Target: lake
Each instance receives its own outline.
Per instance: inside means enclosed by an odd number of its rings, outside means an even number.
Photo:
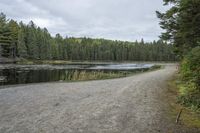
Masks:
[[[29,65],[7,64],[0,64],[0,86],[7,85],[21,84],[32,83],[49,82],[60,81],[60,82],[88,80],[99,79],[105,79],[110,78],[123,77],[139,71],[145,71],[149,69],[155,65],[153,64],[123,64],[119,63],[117,64],[113,63],[109,64],[110,63],[100,64],[82,64],[72,63],[74,64],[53,65]]]

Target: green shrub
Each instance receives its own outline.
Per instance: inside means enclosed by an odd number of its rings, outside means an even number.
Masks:
[[[197,88],[199,89],[200,83],[200,47],[195,47],[197,48],[192,49],[191,53],[190,51],[189,53],[184,59],[181,65],[181,73],[183,80],[189,81],[188,80],[193,82],[195,83]]]
[[[179,86],[180,95],[179,100],[182,103],[188,106],[194,106],[198,108],[200,108],[200,47],[197,47],[193,49],[188,53],[183,60],[181,64],[181,68],[180,72],[183,83]]]

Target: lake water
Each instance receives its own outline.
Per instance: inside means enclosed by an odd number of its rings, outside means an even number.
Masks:
[[[84,75],[89,76],[88,72],[89,73],[95,73],[100,72],[101,75],[110,73],[113,75],[119,73],[122,75],[120,76],[125,76],[131,72],[140,71],[146,70],[155,65],[151,64],[74,64],[54,65],[27,65],[7,64],[0,64],[0,85],[11,85],[15,84],[36,83],[43,82],[64,81],[70,81],[74,80],[79,79],[78,76],[81,75],[86,74]],[[92,78],[87,78],[90,79]]]

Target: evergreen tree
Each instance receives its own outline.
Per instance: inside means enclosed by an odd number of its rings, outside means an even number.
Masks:
[[[0,52],[1,51],[0,55],[5,57],[9,57],[11,53],[10,52],[11,45],[12,41],[12,36],[11,31],[7,23],[6,15],[2,13],[0,15],[0,50],[1,48]]]
[[[181,56],[182,56],[187,53],[191,49],[197,46],[199,41],[200,41],[200,31],[199,27],[200,23],[200,1],[198,0],[164,0],[165,4],[166,5],[171,4],[173,5],[169,10],[164,13],[161,13],[157,11],[157,15],[161,20],[160,24],[162,28],[166,30],[166,32],[162,33],[161,38],[164,40],[169,41],[174,44],[175,48],[175,52]]]
[[[40,60],[77,60],[81,61],[85,60],[94,61],[162,61],[174,61],[175,57],[172,51],[172,47],[162,41],[155,41],[150,43],[146,43],[143,39],[139,42],[138,41],[134,42],[115,41],[102,39],[93,39],[84,37],[80,38],[68,37],[64,38],[58,33],[55,37],[51,37],[51,36],[46,28],[42,29],[42,28],[36,26],[33,21],[30,21],[28,25],[26,25],[21,22],[18,24],[13,20],[7,21],[5,15],[1,13],[0,20],[0,34],[1,54],[6,57],[15,57],[16,55],[21,58]]]
[[[26,58],[28,57],[27,52],[27,48],[25,42],[25,34],[23,28],[24,27],[21,27],[18,33],[18,40],[17,44],[18,54],[19,57]]]
[[[19,28],[17,22],[13,20],[10,20],[8,24],[11,34],[11,38],[10,51],[10,56],[14,58],[16,57],[17,53],[17,49],[18,35]]]

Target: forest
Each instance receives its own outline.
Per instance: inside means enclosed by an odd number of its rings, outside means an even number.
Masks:
[[[0,57],[15,58],[37,60],[76,60],[81,61],[85,60],[90,61],[173,61],[178,60],[173,52],[173,46],[170,44],[160,40],[151,42],[146,42],[142,39],[138,41],[133,42],[112,40],[100,39],[95,39],[83,37],[82,38],[68,37],[63,38],[60,34],[56,34],[53,38],[46,28],[41,28],[35,25],[33,21],[30,21],[27,25],[22,22],[17,23],[16,21],[7,19],[5,14],[1,12],[0,17]]]
[[[164,13],[158,12],[157,10],[157,15],[160,20],[160,26],[166,31],[161,34],[161,39],[167,41],[173,45],[175,53],[179,56],[181,60],[180,65],[180,71],[179,78],[181,82],[178,84],[179,92],[179,98],[178,98],[180,103],[185,105],[194,109],[200,109],[200,0],[164,0],[164,5],[172,7]]]

